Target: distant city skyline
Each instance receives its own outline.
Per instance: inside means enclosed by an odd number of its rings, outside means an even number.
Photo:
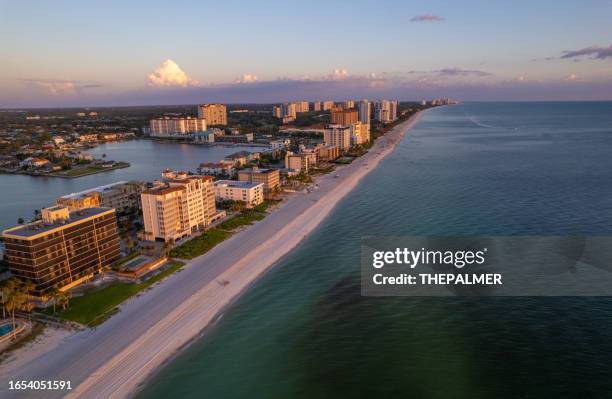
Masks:
[[[405,101],[447,96],[466,101],[575,100],[612,100],[612,2],[600,0],[586,2],[540,1],[519,7],[516,3],[494,3],[481,0],[424,2],[357,1],[349,3],[315,1],[303,6],[276,1],[258,3],[187,1],[172,6],[161,2],[134,3],[111,1],[101,3],[28,1],[20,3],[0,0],[0,46],[4,55],[0,68],[0,108],[190,104],[205,102],[243,103],[248,102],[268,103],[295,100],[326,100],[394,98]]]

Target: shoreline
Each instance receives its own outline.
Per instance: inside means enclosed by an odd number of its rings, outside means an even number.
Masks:
[[[161,367],[172,359],[222,317],[228,306],[255,284],[260,277],[286,256],[329,215],[339,201],[355,188],[361,179],[377,166],[379,162],[392,152],[399,141],[418,121],[424,111],[420,111],[395,127],[377,140],[368,153],[349,164],[337,168],[333,173],[316,177],[313,181],[319,187],[306,194],[293,196],[276,208],[263,220],[231,237],[205,254],[188,262],[186,269],[165,280],[155,289],[121,305],[121,312],[88,335],[79,333],[62,348],[50,349],[33,361],[20,367],[9,367],[0,373],[5,376],[20,371],[15,377],[35,376],[47,379],[53,376],[66,375],[73,379],[74,388],[66,397],[128,397],[134,395]],[[78,346],[86,347],[91,353],[83,355]],[[72,363],[66,364],[71,355],[74,359]],[[223,285],[219,281],[230,282]]]

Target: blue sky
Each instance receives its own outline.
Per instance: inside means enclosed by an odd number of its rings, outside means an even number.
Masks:
[[[295,99],[365,97],[374,98],[390,96],[406,100],[448,95],[465,100],[567,100],[612,99],[612,1],[382,1],[224,1],[139,2],[135,1],[0,1],[0,107],[155,104],[212,101],[243,102],[271,102]]]

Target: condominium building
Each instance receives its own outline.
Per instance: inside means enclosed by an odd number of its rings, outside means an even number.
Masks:
[[[107,208],[87,208],[72,212],[65,206],[54,206],[42,210],[42,220],[4,230],[3,235],[6,251],[6,257],[11,273],[15,276],[32,281],[36,287],[32,295],[43,296],[55,288],[65,290],[89,279],[120,258],[120,247],[117,229],[115,210]]]
[[[205,119],[208,125],[220,125],[227,126],[227,110],[226,105],[222,104],[203,104],[198,106],[198,117]]]
[[[350,125],[351,135],[351,145],[359,145],[367,143],[370,139],[370,124],[364,124],[360,122],[357,122]]]
[[[71,194],[57,198],[55,202],[58,205],[63,205],[68,207],[70,211],[94,207],[102,207],[113,208],[119,213],[123,213],[133,209],[140,209],[140,194],[146,187],[146,183],[139,181],[121,181],[111,184],[97,187],[80,192]]]
[[[223,176],[231,178],[235,175],[235,169],[232,163],[201,163],[198,169],[198,173],[205,175],[211,175],[216,177]]]
[[[325,130],[324,135],[324,141],[325,145],[330,146],[337,146],[341,151],[345,151],[349,149],[351,145],[351,130],[350,126],[338,125],[328,125]]]
[[[318,112],[322,110],[322,105],[321,101],[315,101],[313,105],[314,108],[313,108],[315,112]]]
[[[320,162],[327,162],[332,161],[336,159],[340,156],[340,149],[336,146],[331,146],[320,144],[315,147],[315,151],[317,156],[317,160]]]
[[[394,100],[380,100],[375,103],[375,119],[383,123],[387,123],[395,121],[397,119],[398,101]]]
[[[324,101],[323,104],[323,111],[331,110],[334,106],[334,102],[332,101]]]
[[[346,109],[350,109],[355,107],[355,101],[353,100],[346,100],[344,103],[344,108]]]
[[[254,183],[262,183],[265,197],[277,192],[280,188],[280,171],[277,169],[265,169],[253,168],[251,169],[242,170],[238,172],[238,180]]]
[[[357,110],[353,109],[341,109],[336,107],[331,110],[331,124],[348,125],[352,124],[358,121],[358,114]]]
[[[312,155],[308,153],[299,153],[295,154],[289,151],[285,157],[285,168],[293,171],[297,173],[302,173],[300,172],[308,173],[310,169],[315,165],[312,163],[313,159]]]
[[[296,107],[296,112],[300,113],[305,112],[309,112],[309,102],[305,101],[300,101],[295,103]]]
[[[359,102],[359,121],[364,124],[370,124],[371,112],[371,102],[366,99],[364,99]]]
[[[246,181],[224,180],[215,181],[215,196],[218,201],[228,200],[245,202],[248,209],[261,204],[264,200],[264,183],[253,183]]]
[[[142,192],[141,197],[145,230],[145,239],[150,240],[159,240],[166,241],[175,240],[189,235],[208,226],[217,214],[214,197],[213,177],[209,176],[191,175],[185,177],[181,175],[179,177],[168,180],[165,186],[154,188]]]
[[[280,106],[273,106],[272,113],[272,115],[276,118],[281,119],[283,116],[282,111],[282,107]]]
[[[189,135],[194,133],[206,131],[207,125],[207,121],[203,118],[181,117],[175,117],[173,118],[167,117],[150,119],[150,135],[153,137],[177,137]]]

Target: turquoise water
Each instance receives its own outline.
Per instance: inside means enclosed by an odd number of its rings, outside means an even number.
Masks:
[[[467,104],[430,110],[378,168],[368,175],[349,197],[340,202],[332,215],[296,249],[226,311],[221,320],[157,374],[138,396],[142,398],[182,397],[187,398],[337,398],[406,397],[423,398],[609,397],[612,381],[609,361],[612,356],[612,301],[606,298],[361,298],[359,283],[359,241],[365,235],[463,234],[548,235],[588,234],[609,235],[612,229],[612,103],[602,103],[519,103]]]
[[[12,330],[13,329],[11,324],[5,324],[0,326],[0,336],[3,336],[11,332]]]

